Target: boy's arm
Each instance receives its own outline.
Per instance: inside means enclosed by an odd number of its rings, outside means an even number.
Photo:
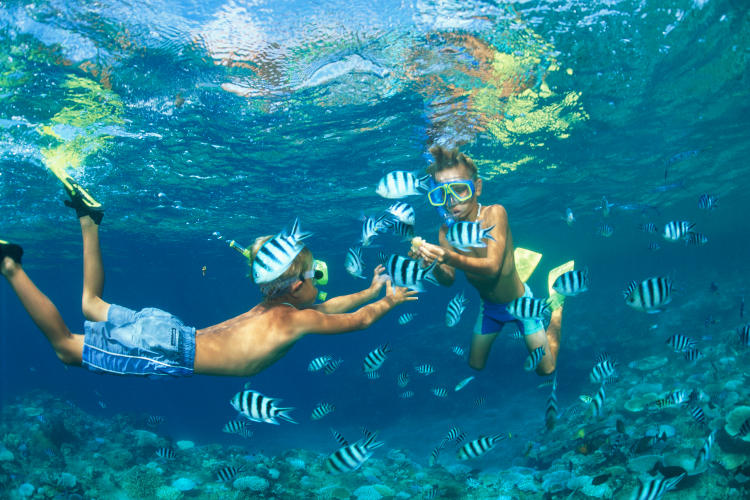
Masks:
[[[365,329],[381,318],[394,307],[406,301],[417,300],[416,292],[400,287],[392,287],[390,280],[386,280],[386,296],[377,301],[366,305],[351,313],[341,314],[327,314],[311,308],[300,310],[290,316],[290,328],[294,337],[299,337],[308,333],[327,334],[336,334]]]
[[[384,266],[380,265],[375,268],[373,278],[370,287],[359,292],[332,298],[320,304],[313,306],[312,309],[328,314],[334,314],[343,313],[360,306],[376,298],[384,286],[385,278],[382,274],[385,270]]]
[[[421,243],[419,252],[424,261],[428,264],[435,260],[440,264],[445,264],[472,274],[479,274],[487,276],[496,276],[502,267],[505,250],[508,225],[507,211],[500,205],[488,206],[483,218],[483,227],[495,226],[490,233],[494,239],[487,239],[487,250],[486,257],[476,257],[464,255],[455,251],[450,243],[448,248],[427,243]],[[445,269],[440,265],[441,270]]]

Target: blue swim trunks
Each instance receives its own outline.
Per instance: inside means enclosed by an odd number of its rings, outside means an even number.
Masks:
[[[120,375],[173,376],[188,376],[193,374],[195,351],[195,328],[185,326],[178,318],[164,311],[154,308],[145,308],[138,312],[111,303],[108,312],[107,321],[97,322],[85,321],[84,326],[84,344],[82,356],[82,365],[95,372]]]
[[[507,310],[508,303],[493,303],[482,300],[480,303],[480,310],[474,330],[474,333],[479,335],[499,333],[506,323],[515,323],[521,332],[525,335],[530,335],[544,329],[544,325],[540,319],[534,319],[520,320],[511,315]],[[528,285],[524,284],[525,290],[524,297],[533,297],[532,291]]]

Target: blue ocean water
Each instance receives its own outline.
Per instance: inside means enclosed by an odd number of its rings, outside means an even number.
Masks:
[[[51,168],[64,168],[107,207],[101,233],[106,272],[105,299],[131,308],[158,307],[201,329],[247,311],[261,299],[243,258],[225,243],[232,238],[247,246],[257,236],[275,233],[299,218],[315,256],[329,262],[329,296],[353,292],[367,285],[344,272],[345,253],[360,238],[362,215],[380,215],[392,202],[374,193],[379,178],[394,170],[424,171],[430,144],[458,147],[477,162],[484,185],[482,204],[501,203],[507,210],[515,244],[545,254],[529,285],[543,295],[547,271],[572,258],[592,275],[591,291],[566,303],[558,368],[560,410],[578,404],[578,395],[594,393],[587,376],[599,351],[614,353],[622,367],[646,357],[669,355],[663,340],[677,332],[699,340],[706,351],[727,348],[746,319],[739,310],[747,292],[747,219],[750,23],[747,3],[735,0],[451,2],[155,1],[3,2],[0,15],[0,238],[24,245],[24,269],[57,306],[71,331],[81,332],[81,234]],[[523,371],[526,347],[510,338],[497,338],[486,368],[478,374],[450,350],[456,344],[467,350],[480,302],[476,293],[461,274],[451,289],[429,286],[416,303],[402,306],[365,331],[330,337],[311,335],[301,340],[282,360],[250,380],[214,377],[159,381],[100,376],[62,365],[6,284],[0,286],[1,404],[29,406],[42,393],[70,402],[101,422],[140,422],[152,414],[166,417],[160,433],[171,439],[238,447],[272,456],[297,448],[327,454],[337,448],[328,427],[356,437],[363,425],[422,466],[451,425],[460,424],[470,435],[511,433],[516,437],[470,465],[478,469],[535,466],[524,454],[528,443],[574,448],[578,426],[546,434],[543,417],[549,389],[536,389],[544,379]],[[245,442],[220,430],[235,414],[228,401],[245,383],[294,407],[300,425],[254,426],[255,435]],[[674,302],[661,314],[649,315],[627,308],[621,294],[629,281],[667,274],[675,281]],[[703,247],[690,247],[641,232],[638,225],[653,222],[659,229],[670,220],[690,220],[709,240]],[[693,366],[670,358],[671,375],[686,380],[730,356],[742,372],[747,353],[713,353]],[[435,242],[441,218],[423,197],[413,197],[417,235]],[[387,341],[393,349],[377,381],[362,377],[361,361],[370,350]],[[444,327],[444,306],[461,289],[468,295],[467,309],[457,328]],[[378,251],[406,254],[409,243],[383,237],[364,254],[368,273],[377,263]],[[309,360],[325,353],[345,360],[334,375],[307,372]],[[451,387],[469,374],[477,377],[462,391],[441,400],[430,393],[432,386]],[[411,371],[414,399],[401,400],[395,378],[403,370]],[[734,405],[748,402],[747,384],[715,417],[717,429]],[[319,402],[335,403],[336,411],[319,422],[308,417]],[[1,486],[14,494],[23,480],[4,469]],[[708,212],[697,207],[701,194],[716,195],[719,207]],[[608,403],[627,420],[625,389]],[[411,367],[430,362],[438,371],[429,378],[418,376]],[[397,317],[406,311],[418,314],[413,322],[399,327]],[[5,419],[1,435],[28,423]],[[602,196],[614,204],[606,218],[601,210]],[[659,382],[633,373],[631,384]],[[610,238],[597,234],[602,223],[614,228]],[[725,401],[725,390],[715,389],[713,400]],[[566,208],[575,214],[575,223],[565,224]],[[689,388],[703,390],[708,382],[692,381]],[[445,451],[443,465],[458,461]]]

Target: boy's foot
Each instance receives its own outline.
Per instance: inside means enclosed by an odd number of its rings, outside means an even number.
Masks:
[[[80,218],[88,215],[93,220],[95,224],[99,225],[103,217],[103,206],[96,200],[82,187],[78,184],[69,176],[63,174],[62,176],[55,173],[61,181],[70,199],[63,201],[65,205],[74,209],[78,218]]]
[[[23,250],[21,246],[2,240],[0,240],[0,263],[6,257],[8,257],[18,264],[21,264],[22,254],[23,256]]]

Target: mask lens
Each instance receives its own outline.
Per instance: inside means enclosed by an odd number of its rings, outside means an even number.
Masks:
[[[470,183],[466,182],[457,182],[449,184],[448,186],[453,196],[460,202],[466,201],[472,197],[473,193],[473,187]]]
[[[317,284],[324,285],[328,283],[328,276],[327,265],[324,261],[314,260],[313,264],[313,268],[314,272],[313,277]]]
[[[436,206],[443,206],[446,202],[447,197],[446,194],[446,186],[442,185],[433,189],[428,192],[428,198],[431,205]]]

